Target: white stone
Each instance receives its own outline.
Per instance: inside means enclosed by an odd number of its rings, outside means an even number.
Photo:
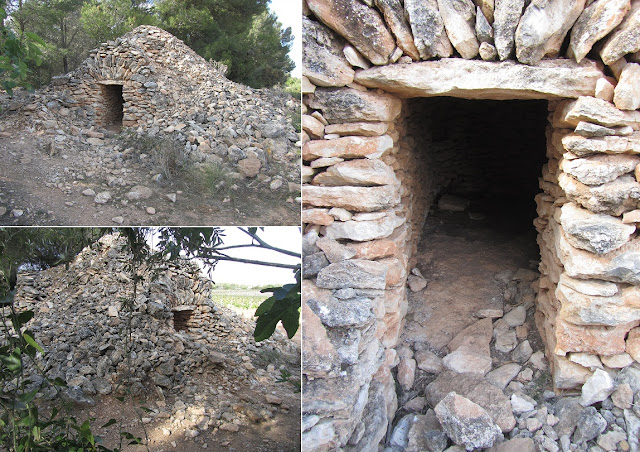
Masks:
[[[615,388],[615,383],[611,376],[606,372],[600,369],[597,369],[592,376],[588,378],[582,388],[580,404],[585,407],[604,400],[608,398],[613,392]]]

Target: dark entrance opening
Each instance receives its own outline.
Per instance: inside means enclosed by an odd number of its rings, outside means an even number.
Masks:
[[[498,318],[524,300],[533,300],[534,292],[526,283],[518,287],[517,297],[505,299],[506,285],[516,284],[509,279],[520,269],[537,270],[539,253],[533,221],[536,217],[535,195],[541,192],[538,180],[547,161],[546,152],[547,101],[520,101],[468,100],[444,97],[410,100],[405,145],[422,168],[419,174],[418,188],[426,198],[425,204],[429,209],[415,256],[416,266],[428,281],[427,289],[419,293],[410,293],[403,340],[445,355],[448,343],[461,331],[482,317]],[[495,277],[501,274],[507,275],[501,280]]]
[[[107,84],[101,85],[101,87],[104,105],[103,126],[112,126],[121,127],[123,118],[123,106],[124,102],[123,95],[123,85],[119,84]]]
[[[190,321],[194,311],[194,308],[189,306],[183,306],[172,309],[173,315],[174,330],[179,331],[187,331],[189,328]]]

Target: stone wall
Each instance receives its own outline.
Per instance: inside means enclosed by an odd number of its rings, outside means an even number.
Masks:
[[[447,96],[471,99],[538,99],[548,101],[547,159],[540,178],[542,193],[536,196],[542,277],[538,283],[537,324],[545,342],[555,388],[579,388],[598,366],[614,374],[617,369],[638,365],[640,258],[636,229],[640,213],[640,157],[640,90],[639,39],[640,2],[568,1],[526,4],[516,1],[476,2],[431,2],[380,0],[308,0],[304,3],[303,100],[303,180],[304,266],[303,300],[303,449],[308,450],[377,450],[397,409],[395,369],[400,361],[395,350],[407,310],[406,286],[424,219],[442,187],[421,147],[428,147],[429,131],[425,129],[405,98]]]

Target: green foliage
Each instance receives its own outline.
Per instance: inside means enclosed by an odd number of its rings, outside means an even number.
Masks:
[[[228,195],[229,190],[231,183],[228,172],[221,164],[215,163],[210,163],[194,167],[190,170],[189,178],[194,186],[198,187],[200,191],[211,196],[214,195],[221,197]]]
[[[85,33],[96,43],[114,39],[132,30],[137,26],[145,24],[148,25],[154,25],[156,21],[152,15],[150,10],[146,8],[146,3],[133,2],[130,0],[89,0],[82,5],[80,15],[80,22]]]
[[[178,176],[187,165],[188,159],[185,153],[184,148],[178,141],[166,136],[153,136],[131,132],[124,134],[121,138],[121,142],[124,147],[130,147],[134,149],[138,155],[146,154],[150,157],[154,167],[165,179],[170,180]]]
[[[260,292],[270,292],[274,294],[264,301],[255,312],[255,316],[258,317],[254,333],[254,337],[257,342],[267,339],[272,335],[278,323],[281,322],[289,338],[293,338],[299,327],[301,300],[301,273],[299,268],[295,271],[296,284],[287,284],[278,288],[270,288],[264,289]]]
[[[301,79],[296,77],[289,77],[286,82],[284,87],[285,91],[289,93],[293,97],[301,102]]]
[[[213,302],[234,308],[243,309],[250,309],[255,310],[265,299],[265,295],[260,294],[236,293],[218,293],[214,292],[211,298]]]
[[[34,33],[21,30],[17,34],[10,28],[5,26],[5,22],[7,17],[5,1],[0,0],[0,85],[9,95],[13,95],[13,88],[21,86],[31,89],[32,87],[28,80],[29,71],[28,64],[31,63],[37,66],[41,64],[42,47],[45,43],[39,36]]]
[[[267,0],[160,0],[155,5],[161,27],[180,38],[191,48],[206,59],[220,62],[228,67],[227,75],[230,79],[256,88],[269,87],[286,81],[288,74],[295,66],[287,55],[293,40],[290,28],[284,30],[274,15],[267,10]]]

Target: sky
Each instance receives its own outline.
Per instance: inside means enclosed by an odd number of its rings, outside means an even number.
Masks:
[[[226,282],[247,285],[264,285],[273,283],[282,284],[295,282],[293,270],[283,269],[226,261],[219,261],[210,277],[216,283]],[[258,231],[258,236],[270,245],[280,248],[301,253],[301,233],[298,227],[294,226],[264,227],[264,231]],[[300,259],[287,256],[276,252],[251,248],[244,249],[226,251],[229,256],[284,263],[299,264]],[[224,245],[247,244],[251,242],[250,237],[235,227],[224,227],[225,236],[223,240]]]
[[[271,0],[269,7],[276,15],[284,28],[291,27],[295,37],[293,45],[289,54],[290,58],[295,62],[296,67],[292,72],[293,77],[301,78],[302,56],[302,2],[299,0]]]

